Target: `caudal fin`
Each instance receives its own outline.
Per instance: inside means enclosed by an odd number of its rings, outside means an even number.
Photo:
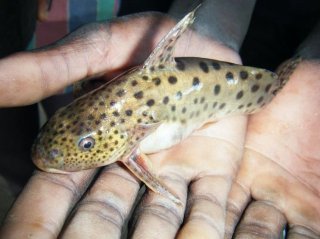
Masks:
[[[277,69],[276,72],[278,74],[280,83],[280,87],[275,91],[272,93],[276,94],[283,88],[288,81],[291,75],[297,67],[300,62],[302,61],[302,57],[298,56],[291,58],[282,63]]]

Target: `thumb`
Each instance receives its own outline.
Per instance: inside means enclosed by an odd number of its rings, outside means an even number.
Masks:
[[[141,63],[146,57],[151,50],[155,43],[166,31],[171,26],[172,22],[162,15],[149,13],[136,15],[108,22],[88,24],[67,36],[67,37],[57,43],[43,49],[31,52],[24,52],[15,54],[0,60],[0,107],[6,107],[31,104],[56,93],[60,90],[78,80],[105,72],[110,73],[118,71],[126,67]]]

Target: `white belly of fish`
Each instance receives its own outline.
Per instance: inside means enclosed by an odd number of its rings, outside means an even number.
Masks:
[[[202,125],[190,124],[186,124],[182,125],[181,123],[177,122],[167,122],[169,123],[164,123],[159,126],[156,130],[140,142],[140,148],[141,152],[146,154],[158,152],[164,149],[169,148],[181,142],[185,138],[189,136],[193,131]]]

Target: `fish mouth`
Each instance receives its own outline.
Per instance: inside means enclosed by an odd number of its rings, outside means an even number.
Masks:
[[[68,174],[68,172],[50,166],[50,162],[53,160],[45,156],[44,151],[38,148],[34,148],[32,151],[32,160],[36,167],[42,171],[51,173]],[[60,168],[64,165],[61,165],[61,162],[59,166]],[[61,160],[62,164],[63,164],[63,160]]]

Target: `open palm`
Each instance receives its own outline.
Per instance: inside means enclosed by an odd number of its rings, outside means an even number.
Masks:
[[[245,151],[239,174],[234,184],[229,200],[227,225],[228,229],[227,238],[230,238],[241,215],[245,211],[242,221],[238,226],[236,235],[240,238],[278,238],[284,228],[288,225],[288,238],[320,238],[320,232],[320,133],[318,126],[320,119],[319,107],[320,103],[319,89],[320,85],[319,62],[304,61],[298,67],[290,78],[288,83],[271,104],[259,113],[250,117],[245,146]]]
[[[246,117],[240,116],[227,119],[203,128],[182,143],[170,149],[151,156],[154,170],[165,184],[177,194],[185,202],[184,206],[178,206],[166,198],[153,193],[146,193],[130,221],[130,232],[134,238],[172,238],[177,235],[181,238],[222,238],[224,234],[224,226],[227,197],[233,178],[237,171],[241,157],[246,128]],[[5,106],[28,104],[55,93],[65,86],[79,79],[104,72],[106,76],[113,75],[125,68],[142,63],[159,40],[174,25],[173,21],[162,15],[156,14],[142,14],[120,20],[116,20],[109,24],[93,24],[79,30],[54,46],[35,53],[20,53],[3,60],[0,64],[4,76],[0,79],[1,89],[8,89],[0,93],[0,105]],[[120,165],[114,164],[104,168],[98,175],[96,170],[90,170],[64,175],[53,174],[36,171],[10,211],[0,234],[4,238],[24,238],[28,236],[35,238],[55,238],[59,235],[63,238],[119,238],[135,203],[140,186],[139,181]],[[240,63],[238,54],[221,44],[189,32],[182,37],[176,53],[181,56],[194,56],[218,59],[231,62]],[[17,64],[23,71],[15,70]],[[18,91],[22,94],[12,94]]]

